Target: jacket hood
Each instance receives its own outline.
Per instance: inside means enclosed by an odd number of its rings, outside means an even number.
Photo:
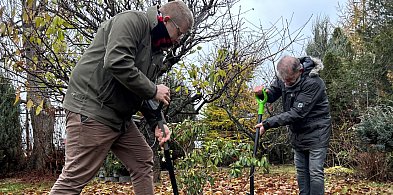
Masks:
[[[303,66],[304,72],[304,74],[308,74],[311,77],[317,76],[319,75],[319,71],[323,70],[324,66],[322,62],[319,58],[308,56],[304,57],[299,58],[300,62]]]

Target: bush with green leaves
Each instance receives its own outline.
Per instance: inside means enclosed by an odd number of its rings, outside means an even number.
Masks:
[[[213,173],[218,171],[221,164],[231,158],[234,163],[232,163],[227,170],[232,177],[237,177],[241,175],[245,169],[243,168],[253,165],[257,167],[262,167],[264,172],[269,172],[269,165],[266,156],[262,156],[262,159],[252,158],[252,152],[253,146],[252,142],[246,142],[239,140],[233,140],[220,137],[206,140],[202,138],[207,132],[207,128],[205,128],[203,124],[191,121],[185,121],[185,123],[180,123],[173,129],[174,139],[184,147],[185,156],[177,160],[176,166],[179,182],[179,186],[189,194],[201,194],[204,186],[209,182],[213,186],[214,180]],[[188,147],[195,144],[188,143],[187,139],[193,142],[199,140],[201,141],[198,147],[191,149]]]

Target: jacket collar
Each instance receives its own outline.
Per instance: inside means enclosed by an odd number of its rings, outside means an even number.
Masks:
[[[156,6],[152,6],[147,8],[147,15],[150,26],[150,29],[153,29],[158,23],[157,19],[158,11],[158,7]]]

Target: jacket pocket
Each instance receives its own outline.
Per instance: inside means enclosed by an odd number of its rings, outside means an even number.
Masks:
[[[86,122],[89,118],[87,116],[80,114],[80,122],[82,123]]]

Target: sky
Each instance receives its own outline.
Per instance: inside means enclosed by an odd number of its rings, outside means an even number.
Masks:
[[[246,13],[246,19],[255,24],[262,24],[262,26],[270,26],[281,18],[291,20],[290,30],[294,31],[300,28],[307,23],[306,25],[302,32],[304,38],[311,37],[312,33],[312,25],[317,17],[329,17],[332,24],[336,24],[339,18],[339,14],[338,7],[345,7],[347,0],[240,0],[241,10],[251,10]],[[302,46],[295,46],[297,52],[302,53]],[[311,21],[307,22],[311,16]]]

